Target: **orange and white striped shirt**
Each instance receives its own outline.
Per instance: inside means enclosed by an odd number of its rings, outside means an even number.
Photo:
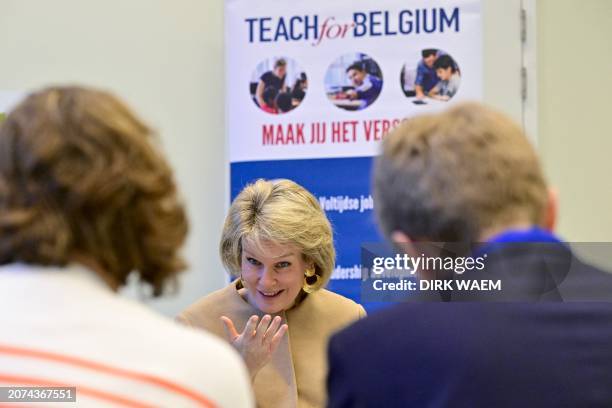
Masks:
[[[158,315],[139,303],[117,296],[92,272],[82,267],[52,268],[18,264],[0,266],[0,386],[55,386],[76,387],[76,403],[49,403],[44,406],[91,407],[227,407],[231,408],[250,407],[254,405],[248,376],[242,360],[229,345],[207,333],[182,327],[171,320]]]

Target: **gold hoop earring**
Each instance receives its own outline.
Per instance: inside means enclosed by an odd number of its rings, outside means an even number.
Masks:
[[[302,288],[304,292],[309,293],[313,293],[315,290],[314,286],[317,282],[320,276],[316,275],[316,274],[314,269],[306,269],[305,274],[303,288]]]

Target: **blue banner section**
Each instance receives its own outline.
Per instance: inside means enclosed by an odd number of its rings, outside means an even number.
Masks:
[[[361,273],[361,245],[365,242],[376,242],[383,239],[377,229],[374,213],[370,185],[370,176],[373,157],[360,157],[358,158],[316,159],[239,162],[231,163],[230,171],[231,201],[235,198],[245,185],[260,178],[267,179],[287,178],[293,180],[307,189],[316,197],[327,215],[333,227],[337,254],[336,267],[328,288],[333,291],[363,304],[367,311],[372,312],[386,305],[382,303],[362,303],[360,297],[361,287],[360,283]]]

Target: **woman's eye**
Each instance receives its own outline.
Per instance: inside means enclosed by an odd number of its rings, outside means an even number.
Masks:
[[[276,264],[276,267],[279,268],[286,268],[290,266],[292,264],[289,262],[280,262]]]
[[[257,266],[260,265],[260,262],[253,258],[247,257],[247,262],[248,262],[253,265]]]

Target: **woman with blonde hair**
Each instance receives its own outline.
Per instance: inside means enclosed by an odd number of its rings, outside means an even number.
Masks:
[[[242,356],[252,377],[258,407],[319,407],[325,405],[326,348],[331,334],[365,315],[364,309],[353,301],[324,289],[334,268],[335,252],[331,226],[316,199],[304,188],[289,180],[259,181],[246,186],[233,202],[226,218],[220,244],[220,253],[224,266],[235,279],[230,285],[203,298],[185,310],[177,319],[187,324],[207,330],[228,340]]]

